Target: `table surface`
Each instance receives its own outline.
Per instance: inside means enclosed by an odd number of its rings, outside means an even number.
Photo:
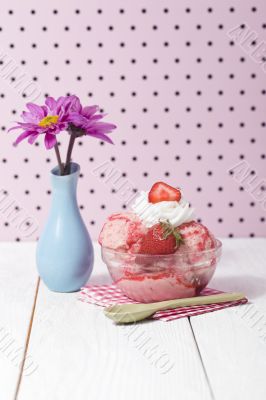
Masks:
[[[249,304],[190,318],[185,318],[170,322],[152,321],[130,326],[116,326],[104,316],[101,308],[77,301],[78,293],[62,294],[51,292],[39,281],[35,266],[35,243],[0,243],[0,400],[113,400],[153,399],[208,400],[212,399],[223,400],[265,400],[266,393],[266,239],[225,239],[223,243],[223,256],[210,287],[228,291],[243,291],[250,300]],[[95,244],[96,258],[94,272],[90,282],[106,284],[110,280],[100,257],[99,248]]]

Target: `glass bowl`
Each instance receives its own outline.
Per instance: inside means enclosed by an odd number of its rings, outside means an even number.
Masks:
[[[135,301],[145,303],[197,296],[207,285],[211,279],[221,255],[222,244],[217,238],[215,247],[209,250],[199,251],[185,251],[167,255],[159,255],[137,254],[124,253],[103,247],[102,248],[102,258],[107,267],[114,282],[123,292],[127,296]]]

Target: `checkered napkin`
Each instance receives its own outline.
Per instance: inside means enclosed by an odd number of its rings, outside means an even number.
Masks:
[[[98,305],[104,307],[115,304],[132,303],[139,303],[128,298],[114,283],[110,285],[88,285],[82,288],[78,299],[84,302]],[[244,304],[249,300],[245,299],[220,303],[215,303],[207,305],[201,305],[185,307],[156,312],[151,318],[153,319],[165,321],[170,321],[185,317],[190,317],[234,306],[241,304]],[[223,292],[210,288],[206,288],[201,293],[202,296],[223,293]]]

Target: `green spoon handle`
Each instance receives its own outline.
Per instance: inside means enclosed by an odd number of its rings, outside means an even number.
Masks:
[[[151,310],[163,310],[181,307],[191,306],[202,305],[232,301],[236,301],[245,298],[245,296],[243,293],[239,293],[222,293],[211,295],[203,296],[199,296],[190,298],[178,299],[147,304],[147,308]]]

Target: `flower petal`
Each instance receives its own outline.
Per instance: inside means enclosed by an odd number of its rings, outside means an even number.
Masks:
[[[99,114],[91,116],[91,118],[89,119],[94,120],[99,120],[105,117],[107,114]]]
[[[67,121],[72,123],[77,127],[81,127],[81,128],[87,124],[87,119],[79,113],[77,112],[72,112],[68,115],[67,120]]]
[[[20,129],[34,131],[39,132],[41,133],[44,129],[44,127],[42,127],[36,124],[32,123],[27,123],[17,122],[18,125],[9,129],[8,131],[10,131],[16,129]]]
[[[108,133],[115,129],[116,129],[116,125],[109,123],[103,122],[99,122],[93,121],[95,122],[91,125],[88,125],[87,129],[97,130],[99,132],[104,133]]]
[[[46,133],[45,136],[45,145],[47,149],[49,149],[53,148],[56,143],[56,139],[55,135],[48,133]]]
[[[45,103],[49,110],[51,114],[54,114],[56,112],[57,104],[56,100],[52,97],[47,97],[45,101]]]
[[[15,145],[13,146],[16,146],[23,140],[32,135],[34,135],[37,133],[30,131],[25,131],[19,135],[16,140],[13,144]]]
[[[18,125],[16,126],[9,128],[7,132],[9,132],[13,130],[20,129],[22,129],[22,127]]]
[[[70,95],[72,96],[68,96],[68,101],[65,107],[65,111],[70,112],[76,112],[80,113],[82,109],[81,102],[80,104],[80,99],[76,96],[74,95]]]
[[[103,141],[105,141],[111,144],[114,144],[112,140],[106,135],[104,133],[94,132],[96,133],[90,132],[85,133],[89,136],[90,136],[94,137]]]
[[[32,120],[32,121],[29,122],[33,122],[37,123],[47,115],[46,108],[37,105],[33,103],[27,103],[26,106],[30,112]],[[28,117],[30,116],[28,115],[27,115]]]
[[[33,144],[35,142],[39,135],[38,133],[33,133],[28,139],[28,143]]]
[[[67,97],[65,96],[60,96],[56,101],[56,114],[58,115],[60,112],[62,108],[64,111],[64,107],[67,101]]]
[[[36,115],[33,115],[29,112],[27,112],[23,111],[21,115],[21,116],[24,121],[24,122],[29,123],[35,123],[39,122],[39,117],[37,121]]]
[[[87,106],[82,108],[82,116],[83,114],[86,118],[90,118],[93,115],[99,110],[99,106],[95,105],[93,106]]]

